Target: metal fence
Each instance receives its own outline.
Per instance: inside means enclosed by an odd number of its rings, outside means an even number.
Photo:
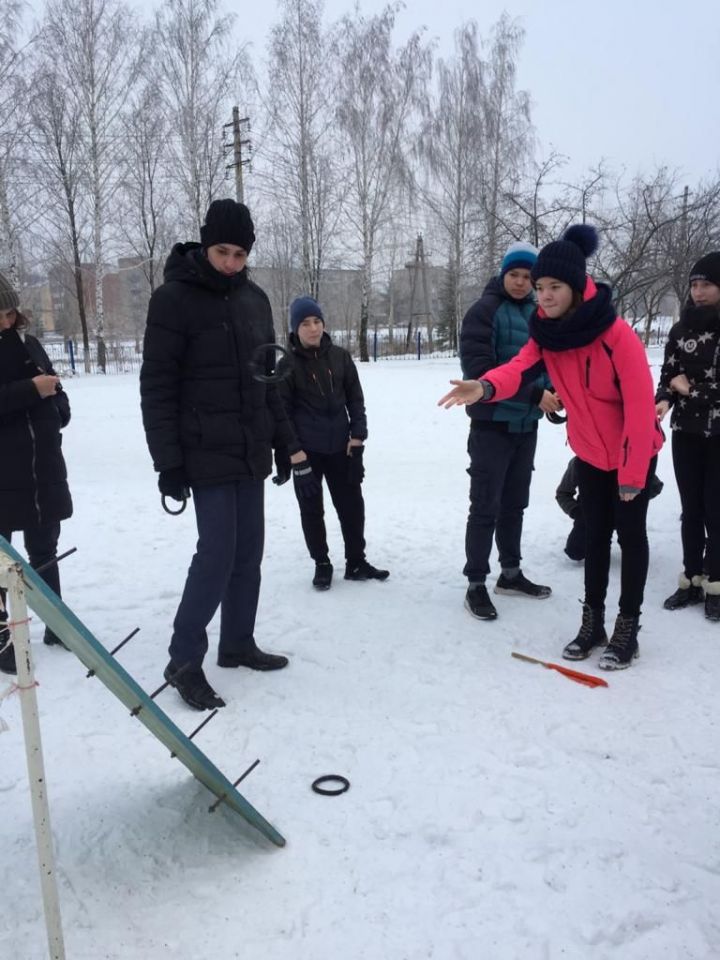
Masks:
[[[42,343],[57,373],[62,376],[81,375],[87,373],[96,374],[101,372],[97,362],[97,345],[91,344],[87,356],[80,341],[44,339]],[[420,333],[416,336],[409,350],[404,339],[391,341],[386,338],[377,338],[371,333],[368,344],[370,361],[394,359],[399,360],[414,360],[436,358],[450,358],[457,355],[454,351],[432,349]],[[106,341],[106,374],[115,374],[139,371],[142,360],[142,354],[133,341]],[[347,336],[341,331],[331,331],[333,342],[348,349],[355,359],[359,358],[359,344],[356,336]]]
[[[72,340],[61,341],[44,339],[42,343],[58,375],[68,375],[88,373],[94,374],[101,372],[97,360],[97,344],[91,344],[87,355],[82,344]],[[106,341],[106,373],[116,374],[139,371],[142,355],[134,341]]]

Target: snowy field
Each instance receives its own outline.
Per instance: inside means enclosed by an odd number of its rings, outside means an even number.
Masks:
[[[699,608],[669,614],[661,608],[680,571],[679,505],[667,446],[658,467],[666,489],[650,506],[651,569],[640,638],[641,658],[626,672],[607,675],[609,689],[590,689],[510,656],[512,649],[555,661],[579,624],[583,571],[561,553],[570,522],[553,501],[568,456],[564,429],[543,421],[524,539],[524,571],[555,590],[547,602],[497,597],[498,621],[476,622],[463,609],[464,526],[467,509],[466,415],[435,406],[458,364],[436,361],[379,363],[361,368],[369,415],[366,482],[368,559],[392,571],[387,583],[346,583],[342,578],[342,545],[334,515],[328,520],[337,577],[330,593],[314,592],[292,487],[266,485],[267,542],[257,640],[265,648],[291,656],[289,669],[270,675],[216,668],[217,624],[211,626],[210,680],[229,704],[195,740],[233,781],[256,757],[262,762],[239,789],[287,837],[287,848],[277,850],[226,809],[209,816],[210,795],[67,652],[41,644],[41,624],[32,626],[67,960],[587,960],[711,960],[720,957],[720,696],[720,626],[706,623]],[[117,657],[147,691],[159,686],[174,612],[194,545],[193,511],[178,519],[163,514],[140,423],[137,377],[80,378],[66,384],[75,415],[64,437],[76,515],[63,526],[61,548],[79,547],[62,565],[64,598],[109,649],[139,625],[142,631]],[[47,954],[18,699],[12,695],[0,708],[9,730],[0,736],[0,887],[5,904],[0,922],[1,960],[42,960]],[[332,771],[348,776],[352,789],[338,799],[316,796],[309,788],[313,778]],[[186,732],[201,720],[169,689],[157,701]],[[615,548],[609,606],[614,618],[620,572]]]

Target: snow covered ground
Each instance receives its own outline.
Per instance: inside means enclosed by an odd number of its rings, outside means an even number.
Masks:
[[[227,810],[208,815],[210,796],[67,652],[41,644],[41,624],[32,625],[67,957],[73,960],[231,960],[586,960],[708,960],[720,956],[719,716],[720,627],[706,623],[699,608],[669,614],[661,608],[679,573],[679,506],[667,447],[658,467],[666,489],[650,506],[651,568],[637,664],[596,691],[510,657],[512,649],[554,661],[579,624],[582,571],[561,553],[569,522],[554,503],[554,490],[569,456],[563,429],[543,422],[524,540],[524,571],[555,589],[548,602],[497,597],[500,618],[494,623],[475,622],[463,609],[464,524],[467,508],[465,412],[436,408],[456,361],[385,361],[361,368],[370,419],[366,482],[368,558],[392,571],[386,584],[336,581],[330,593],[314,593],[292,489],[266,484],[267,546],[257,640],[293,658],[289,669],[270,676],[215,667],[217,628],[213,624],[206,672],[229,704],[198,737],[197,742],[232,780],[257,757],[263,762],[239,789],[289,840],[285,850],[274,848]],[[108,648],[139,624],[141,632],[117,657],[148,691],[160,684],[171,622],[194,544],[193,517],[171,518],[162,513],[140,423],[136,376],[80,378],[67,384],[75,415],[64,440],[77,512],[63,527],[62,548],[79,547],[62,565],[64,597]],[[0,710],[10,729],[0,737],[0,886],[5,904],[0,921],[0,958],[38,960],[47,954],[17,697],[9,697]],[[322,798],[309,790],[315,776],[333,771],[350,777],[351,790],[339,798]],[[158,701],[185,731],[200,719],[169,689]],[[333,514],[329,522],[337,569],[343,565],[339,530]],[[618,556],[615,552],[609,607],[618,599]]]

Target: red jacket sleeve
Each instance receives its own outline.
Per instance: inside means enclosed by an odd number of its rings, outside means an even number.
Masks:
[[[483,374],[481,378],[491,383],[496,391],[491,401],[498,401],[511,398],[517,393],[523,384],[524,379],[537,376],[539,367],[544,369],[542,353],[540,348],[536,341],[530,339],[510,361]]]

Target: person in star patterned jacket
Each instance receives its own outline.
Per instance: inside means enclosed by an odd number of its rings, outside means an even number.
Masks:
[[[514,396],[521,386],[545,368],[567,413],[568,442],[578,458],[577,470],[579,493],[586,510],[585,596],[582,623],[577,636],[563,649],[563,658],[575,660],[587,658],[595,647],[608,645],[598,661],[601,668],[611,670],[627,668],[638,654],[639,621],[649,563],[646,520],[650,483],[664,439],[655,414],[652,379],[643,345],[625,321],[616,315],[609,288],[586,275],[586,260],[598,247],[597,231],[587,223],[570,227],[561,239],[543,247],[531,272],[538,296],[538,308],[529,322],[529,341],[512,360],[472,381],[451,381],[455,387],[439,401],[447,407],[479,401],[495,402]],[[616,529],[621,549],[621,589],[618,614],[612,636],[608,642],[604,624],[612,535]]]
[[[691,269],[689,298],[678,322],[670,329],[656,396],[658,418],[662,420],[672,408],[671,420],[673,464],[682,506],[681,529],[684,568],[679,578],[678,590],[665,601],[664,608],[673,610],[704,602],[705,615],[709,620],[720,621],[720,443],[720,251],[714,251],[701,258]],[[707,566],[707,577],[703,577],[703,550]]]

